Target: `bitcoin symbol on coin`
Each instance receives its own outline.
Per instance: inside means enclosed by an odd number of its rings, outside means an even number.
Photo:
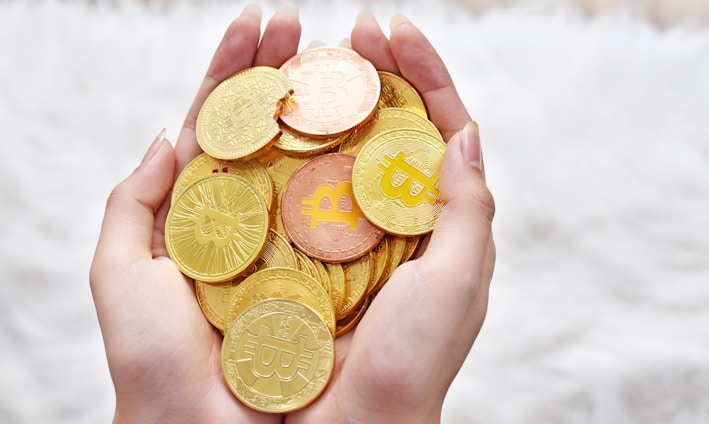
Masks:
[[[347,223],[353,231],[356,229],[360,218],[365,219],[364,215],[361,212],[355,205],[353,201],[352,186],[351,182],[341,182],[334,188],[329,185],[322,185],[317,187],[311,199],[303,199],[302,206],[306,206],[311,209],[301,209],[302,215],[311,216],[310,228],[316,228],[319,222],[342,223]]]
[[[435,172],[429,177],[405,161],[405,153],[400,151],[393,160],[389,155],[384,157],[385,164],[379,164],[377,168],[385,173],[381,179],[381,189],[384,195],[391,199],[398,199],[405,205],[409,207],[414,207],[424,202],[431,204],[435,203],[439,195],[439,191],[436,186],[438,179],[438,172]]]
[[[297,341],[290,340],[286,338],[271,334],[267,326],[260,326],[257,334],[248,334],[243,353],[251,357],[251,367],[253,374],[261,378],[269,378],[275,376],[281,380],[291,380],[302,370],[310,369],[313,357],[313,352],[305,347],[306,336],[301,334]]]
[[[234,233],[233,229],[241,226],[239,219],[216,210],[212,209],[205,205],[201,205],[196,209],[199,213],[197,220],[198,225],[195,226],[194,231],[195,240],[202,245],[212,242],[218,248],[222,248],[226,246]]]

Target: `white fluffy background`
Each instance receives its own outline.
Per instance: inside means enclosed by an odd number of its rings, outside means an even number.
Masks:
[[[381,1],[370,5],[385,29],[393,12],[404,12],[427,33],[447,63],[471,114],[480,122],[489,183],[499,205],[495,225],[499,256],[486,324],[447,398],[442,421],[453,423],[709,423],[709,30],[684,24],[660,32],[634,12],[618,11],[589,20],[571,7],[496,8],[474,16],[452,3]],[[84,2],[0,1],[0,140],[4,162],[0,169],[0,423],[100,423],[112,418],[113,393],[88,284],[88,272],[106,199],[112,187],[133,169],[162,126],[174,141],[213,51],[229,21],[243,9],[243,1],[144,9],[136,6],[88,5]],[[304,45],[316,38],[333,45],[348,35],[362,1],[300,1]],[[276,10],[276,2],[262,3],[266,19]]]

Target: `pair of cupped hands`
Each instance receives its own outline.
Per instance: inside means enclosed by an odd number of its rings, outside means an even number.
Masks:
[[[264,65],[278,68],[297,52],[301,29],[295,6],[282,6],[261,31],[261,9],[251,4],[230,25],[216,51],[173,149],[162,133],[152,143],[139,166],[110,193],[89,277],[116,396],[115,422],[148,423],[424,423],[440,421],[444,398],[481,328],[487,310],[488,292],[495,261],[495,249],[491,229],[495,206],[485,182],[477,124],[470,117],[441,58],[425,36],[403,15],[393,15],[388,38],[370,12],[360,13],[347,43],[380,70],[399,74],[412,83],[424,99],[432,121],[448,143],[439,179],[443,208],[432,234],[424,241],[415,259],[399,267],[371,304],[356,329],[336,339],[336,362],[329,385],[318,399],[305,408],[286,415],[260,413],[245,406],[229,391],[221,371],[222,335],[206,321],[195,298],[193,283],[180,272],[167,255],[164,232],[170,190],[180,170],[201,151],[196,141],[195,126],[199,109],[210,92],[223,80],[245,68]]]

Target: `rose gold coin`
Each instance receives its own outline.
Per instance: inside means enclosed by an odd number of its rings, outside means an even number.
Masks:
[[[352,169],[355,157],[337,152],[316,157],[297,170],[285,186],[282,198],[281,213],[285,230],[293,243],[302,251],[312,257],[323,261],[339,263],[357,259],[376,246],[384,236],[383,232],[369,223],[357,206],[352,193]]]
[[[363,123],[376,110],[379,100],[381,83],[377,71],[371,63],[353,50],[340,47],[319,47],[306,50],[292,57],[281,66],[280,71],[287,76],[295,90],[280,118],[282,122],[298,132],[318,137],[330,137],[346,133]]]

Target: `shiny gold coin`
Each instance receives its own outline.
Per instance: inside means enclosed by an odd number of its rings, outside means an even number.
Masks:
[[[420,243],[422,236],[410,236],[405,238],[405,247],[404,251],[402,255],[401,262],[402,263],[406,262],[412,259]]]
[[[334,366],[335,359],[334,342],[331,331],[318,314],[306,305],[286,299],[271,299],[251,305],[240,314],[225,334],[222,347],[222,370],[228,386],[234,395],[246,405],[258,411],[270,413],[287,413],[303,408],[315,400],[328,385]]]
[[[254,273],[239,284],[228,306],[225,321],[226,328],[240,314],[254,303],[273,298],[290,299],[307,305],[317,312],[334,334],[335,328],[335,321],[334,309],[329,295],[315,279],[296,269],[288,268],[269,268]]]
[[[370,298],[365,298],[364,300],[351,314],[340,320],[338,320],[336,330],[335,337],[339,337],[345,334],[353,329],[359,322],[364,315],[368,307],[370,302]]]
[[[281,126],[282,134],[276,141],[273,147],[293,155],[304,156],[312,156],[335,148],[350,136],[349,132],[339,137],[323,138],[313,138],[309,136],[295,132],[286,126]]]
[[[325,290],[330,294],[332,290],[331,286],[331,282],[329,274],[323,262],[316,259],[311,258],[314,265],[317,271],[317,276],[316,278],[320,283]]]
[[[413,111],[401,108],[388,108],[378,110],[372,118],[363,126],[355,130],[339,147],[339,152],[356,155],[367,142],[378,135],[388,131],[410,129],[423,131],[443,141],[442,135],[432,122]]]
[[[196,134],[198,143],[205,153],[220,159],[234,159],[247,157],[270,143],[281,133],[276,120],[280,114],[284,100],[292,91],[291,83],[286,76],[276,69],[263,66],[244,69],[222,82],[210,93],[200,110],[196,124]]]
[[[408,109],[424,117],[428,116],[424,102],[417,90],[404,78],[395,74],[383,71],[378,71],[381,84],[381,91],[378,108],[388,108],[392,107]]]
[[[446,146],[442,141],[426,132],[415,130],[393,130],[378,135],[370,140],[361,150],[355,161],[352,178],[353,183],[352,187],[355,198],[362,212],[372,224],[389,233],[400,235],[416,235],[428,233],[432,230],[443,206],[439,196],[438,180],[441,165]]]
[[[341,264],[323,262],[328,274],[330,282],[330,293],[331,303],[335,311],[336,310],[341,310],[344,304],[346,293],[346,285],[344,271]]]
[[[169,255],[178,268],[189,277],[207,282],[217,282],[229,280],[249,267],[259,256],[266,242],[269,224],[267,207],[263,198],[249,182],[242,178],[231,174],[217,174],[198,181],[185,189],[168,213],[165,232],[165,241]]]
[[[341,306],[335,310],[336,320],[341,320],[351,313],[361,304],[365,297],[368,285],[372,275],[373,267],[372,254],[370,253],[356,260],[342,264],[345,280],[345,294]]]
[[[406,242],[404,237],[389,235],[386,236],[388,247],[388,254],[386,264],[378,281],[370,292],[369,294],[374,294],[380,290],[381,288],[388,280],[401,262],[406,246]]]
[[[241,160],[237,161],[223,160],[215,158],[203,153],[194,159],[182,170],[174,184],[172,194],[172,205],[186,187],[203,178],[214,174],[225,173],[229,173],[241,176],[251,183],[264,198],[270,211],[273,198],[273,187],[271,179],[264,165],[256,160]]]
[[[273,228],[280,234],[290,240],[285,230],[281,214],[282,212],[282,197],[284,188],[294,172],[310,159],[306,157],[298,157],[285,154],[280,155],[271,155],[259,159],[265,166],[272,180],[274,192],[274,204],[271,209],[271,219]]]
[[[311,258],[310,258],[304,253],[297,249],[293,249],[294,252],[297,259],[297,269],[305,273],[310,276],[319,281],[319,277],[318,272]]]
[[[243,272],[233,279],[225,282],[217,283],[207,283],[195,279],[195,290],[197,299],[203,313],[210,323],[223,332],[225,331],[225,317],[230,302],[239,284],[246,278],[255,272],[263,269],[279,267],[288,267],[292,268],[296,266],[296,256],[288,241],[274,231],[270,229],[265,247],[256,261]]]
[[[282,122],[299,133],[325,138],[341,135],[352,130],[368,119],[376,109],[380,94],[381,83],[376,70],[372,64],[353,50],[345,48],[328,46],[307,49],[287,60],[279,69],[292,81],[294,90],[293,94],[280,118]]]
[[[372,260],[373,264],[372,277],[369,281],[366,294],[367,296],[373,292],[375,287],[382,277],[387,265],[389,253],[389,243],[388,241],[390,237],[385,237],[372,251]]]

